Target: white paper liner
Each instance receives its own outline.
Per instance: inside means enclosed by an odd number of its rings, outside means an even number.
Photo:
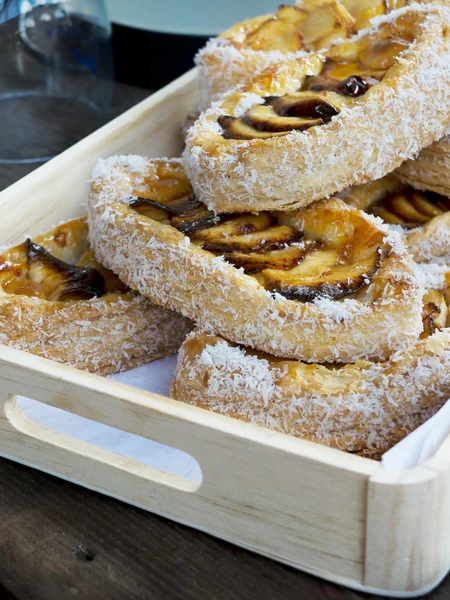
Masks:
[[[24,397],[19,397],[19,404],[23,412],[29,419],[54,431],[65,434],[136,460],[153,467],[196,481],[201,481],[202,477],[200,466],[194,458],[185,452],[109,426],[90,420]],[[113,379],[135,387],[163,395],[168,396],[170,391],[170,386],[176,364],[176,356],[166,358],[156,361],[127,372],[112,376]]]
[[[201,481],[201,470],[196,460],[185,452],[87,419],[24,397],[19,397],[20,408],[29,419],[52,430],[74,437],[149,465],[192,480]],[[402,469],[411,468],[425,461],[433,455],[450,432],[450,401],[439,412],[384,455],[382,461],[383,467],[391,469]],[[152,392],[168,396],[176,362],[176,355],[147,364],[133,370],[113,376],[112,379]]]

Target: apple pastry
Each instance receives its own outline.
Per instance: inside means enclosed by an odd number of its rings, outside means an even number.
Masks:
[[[204,110],[214,101],[220,99],[225,92],[247,81],[277,63],[295,59],[309,52],[327,49],[336,42],[347,38],[358,31],[369,27],[371,19],[410,4],[410,0],[299,0],[295,5],[280,5],[276,13],[253,18],[235,25],[217,37],[210,40],[205,47],[197,54],[196,62],[199,67],[200,110]]]
[[[244,87],[231,92],[201,115],[187,135],[185,155],[185,166],[198,198],[211,209],[222,212],[236,212],[298,208],[318,199],[326,197],[351,185],[380,178],[445,134],[449,120],[447,107],[450,97],[450,10],[444,7],[415,5],[378,18],[373,28],[334,46],[325,53],[312,53],[297,60],[283,63],[261,74]]]
[[[88,243],[88,230],[86,219],[79,218],[60,225],[43,235],[0,253],[0,343],[85,370],[105,375],[133,368],[150,361],[172,354],[177,350],[190,328],[190,323],[183,317],[153,304],[130,290],[111,272],[105,269],[96,261]]]
[[[395,353],[385,362],[358,361],[353,364],[340,365],[334,364],[321,365],[283,359],[256,352],[243,346],[238,346],[220,337],[197,330],[190,334],[180,349],[171,394],[174,399],[301,438],[376,459],[437,412],[450,396],[450,329],[438,330],[404,350]]]
[[[151,159],[135,156],[116,156],[99,160],[94,172],[89,207],[90,240],[98,259],[131,287],[158,304],[180,312],[205,328],[238,343],[243,343],[274,355],[314,362],[352,362],[361,358],[383,359],[418,339],[421,331],[422,288],[414,273],[414,264],[396,232],[391,232],[374,218],[334,198],[318,202],[298,212],[267,212],[236,214],[215,214],[196,199],[179,159]]]
[[[399,229],[403,235],[404,242],[417,262],[438,262],[450,264],[450,199],[435,192],[418,190],[401,182],[395,175],[388,175],[382,179],[343,190],[338,196],[348,204],[382,218],[386,223]]]

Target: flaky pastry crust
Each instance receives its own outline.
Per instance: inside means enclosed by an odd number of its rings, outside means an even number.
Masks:
[[[57,226],[48,233],[34,238],[33,242],[46,250],[51,256],[43,255],[43,263],[38,260],[34,267],[39,270],[38,277],[51,275],[52,257],[74,266],[81,260],[82,264],[99,272],[105,284],[104,294],[90,299],[75,299],[80,278],[69,281],[67,290],[71,298],[64,298],[64,292],[54,292],[60,299],[50,300],[44,297],[44,286],[29,279],[29,260],[26,243],[0,252],[0,343],[81,369],[104,375],[130,369],[162,357],[175,353],[190,328],[190,323],[183,317],[151,303],[143,297],[125,288],[115,276],[96,264],[88,248],[88,228],[85,219],[77,219]],[[61,274],[64,287],[64,270],[59,269],[56,265],[56,278]],[[34,254],[41,252],[40,248],[33,245]]]
[[[429,190],[445,196],[450,196],[450,133],[421,151],[417,158],[405,161],[396,172],[399,177],[405,182],[421,190]]]
[[[372,30],[363,32],[350,40],[335,46],[326,54],[344,52],[350,42],[359,44],[391,28],[398,28],[408,21],[415,21],[417,28],[415,40],[404,50],[378,83],[324,124],[266,139],[224,139],[225,128],[217,120],[248,118],[249,111],[275,97],[296,94],[308,76],[317,76],[324,67],[325,55],[311,54],[295,61],[283,63],[260,75],[241,89],[230,92],[219,102],[203,113],[188,133],[184,161],[198,198],[210,208],[222,212],[297,208],[341,190],[347,186],[380,178],[444,135],[448,124],[447,105],[450,99],[450,10],[444,7],[415,5],[376,19]]]
[[[428,419],[443,406],[450,394],[450,329],[444,329],[379,363],[360,361],[339,368],[278,359],[269,355],[258,355],[247,348],[234,345],[219,336],[209,335],[197,330],[190,334],[181,347],[171,393],[172,397],[190,404],[308,440],[362,455],[377,458]]]
[[[164,190],[164,181],[170,181],[172,186],[187,181],[179,160],[152,160],[136,156],[116,157],[99,161],[94,171],[89,206],[90,241],[98,259],[119,276],[124,283],[161,305],[176,310],[200,323],[206,329],[219,333],[236,342],[246,344],[275,355],[315,362],[352,362],[362,358],[386,358],[394,351],[415,341],[421,332],[422,289],[412,273],[413,264],[397,234],[388,233],[381,222],[333,198],[289,217],[291,225],[295,223],[299,232],[308,225],[310,237],[318,236],[317,241],[329,248],[345,238],[349,249],[370,240],[378,258],[376,266],[353,295],[336,301],[324,294],[315,296],[313,301],[297,301],[267,290],[255,277],[248,275],[225,260],[223,255],[207,251],[166,221],[161,222],[140,213],[130,205],[142,196],[158,200],[158,190]],[[282,276],[287,271],[275,271]],[[221,238],[223,244],[229,238]]]

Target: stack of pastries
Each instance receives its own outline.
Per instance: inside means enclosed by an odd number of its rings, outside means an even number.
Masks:
[[[376,458],[437,412],[450,396],[450,180],[446,170],[450,147],[446,134],[450,127],[450,8],[444,0],[413,3],[403,0],[299,0],[294,6],[281,5],[275,13],[240,23],[209,43],[198,55],[200,103],[189,116],[183,158],[149,158],[133,155],[100,159],[94,169],[88,209],[89,245],[85,221],[83,244],[70,260],[72,277],[63,274],[63,254],[54,232],[47,244],[38,240],[9,251],[10,258],[0,260],[4,299],[0,295],[0,319],[14,311],[45,310],[48,320],[68,315],[73,329],[77,312],[85,315],[73,336],[94,344],[92,328],[98,317],[102,342],[115,357],[98,356],[77,365],[105,373],[172,353],[182,342],[171,392],[174,399],[345,451]],[[35,255],[58,275],[47,276],[35,268]],[[44,350],[35,346],[26,349],[68,362],[46,345]],[[67,292],[59,281],[62,273],[71,283]],[[17,339],[6,340],[24,348],[18,325]],[[85,312],[102,304],[101,316]],[[84,281],[81,292],[72,281]],[[90,271],[100,274],[103,286]]]

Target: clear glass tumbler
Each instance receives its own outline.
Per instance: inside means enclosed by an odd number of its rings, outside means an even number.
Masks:
[[[0,50],[9,58],[0,65],[0,110],[3,116],[2,135],[0,139],[0,164],[40,163],[46,161],[103,124],[110,118],[109,112],[113,91],[113,64],[110,23],[107,14],[104,0],[19,0],[20,15],[18,20],[19,40],[14,36],[13,22],[2,25],[4,34],[0,42]],[[76,112],[77,120],[72,118]]]
[[[33,53],[48,64],[59,68],[87,71],[97,74],[103,72],[109,68],[109,54],[111,31],[104,0],[21,0],[20,6],[19,29],[21,39]]]

